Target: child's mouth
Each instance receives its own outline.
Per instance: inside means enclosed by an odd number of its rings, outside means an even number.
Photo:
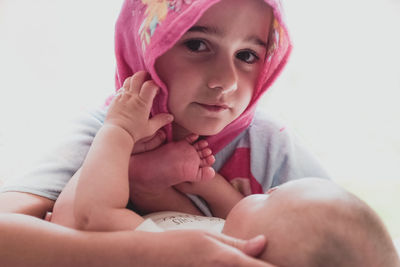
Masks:
[[[212,112],[219,112],[229,109],[229,106],[224,104],[214,104],[210,105],[208,104],[196,103],[205,109]]]

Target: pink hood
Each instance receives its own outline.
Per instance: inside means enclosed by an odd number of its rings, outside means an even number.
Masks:
[[[154,67],[155,60],[175,44],[180,38],[202,15],[208,8],[220,0],[125,0],[116,24],[115,33],[115,49],[117,66],[116,75],[116,89],[120,88],[126,78],[141,70],[149,72],[152,78],[161,88],[160,92],[155,99],[152,111],[152,115],[163,112],[168,112],[167,102],[168,96],[168,89],[158,76]],[[269,48],[267,58],[252,99],[248,107],[241,116],[232,122],[216,135],[207,137],[210,146],[214,153],[218,152],[249,126],[254,115],[256,104],[261,96],[272,84],[286,63],[292,48],[286,25],[284,21],[280,0],[265,0],[272,8],[275,17],[269,40]],[[170,125],[166,127],[168,141],[171,137],[172,130]]]

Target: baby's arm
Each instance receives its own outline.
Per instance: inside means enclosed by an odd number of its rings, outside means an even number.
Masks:
[[[134,229],[142,220],[138,215],[125,208],[129,198],[129,190],[128,177],[127,173],[130,154],[134,143],[128,132],[117,126],[105,124],[100,130],[96,136],[81,169],[81,173],[78,177],[75,194],[74,205],[74,217],[76,221],[76,225],[79,229],[92,230],[113,230]]]
[[[135,142],[143,138],[153,135],[159,128],[172,121],[172,117],[166,114],[158,115],[149,120],[149,112],[158,87],[152,82],[144,82],[145,72],[138,72],[124,84],[125,93],[116,95],[110,107],[103,126],[99,131],[96,136],[81,169],[81,173],[77,174],[73,200],[73,212],[76,228],[91,230],[110,230],[133,229],[142,221],[141,217],[125,208],[129,198],[129,185],[128,174],[129,160]]]
[[[241,200],[244,196],[239,192],[227,181],[220,174],[216,173],[215,177],[212,179],[207,181],[193,182],[188,182],[182,183],[176,186],[175,187],[182,192],[197,195],[203,198],[208,204],[210,209],[214,216],[222,218],[226,218],[231,209]]]

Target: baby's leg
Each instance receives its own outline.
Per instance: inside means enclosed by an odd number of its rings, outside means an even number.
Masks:
[[[134,155],[132,158],[130,174],[131,197],[138,193],[143,193],[156,194],[176,184],[187,181],[199,181],[213,179],[215,172],[211,166],[215,160],[211,150],[208,146],[207,141],[203,140],[197,141],[198,135],[190,135],[185,140],[169,143],[159,148],[145,153]]]

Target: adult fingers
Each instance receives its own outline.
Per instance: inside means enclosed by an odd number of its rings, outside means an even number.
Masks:
[[[240,250],[246,254],[253,257],[257,256],[263,251],[266,246],[266,240],[265,236],[261,235],[259,235],[248,240],[244,240],[228,236],[229,235],[219,234],[209,233],[209,235],[210,235],[222,242],[228,245],[236,248]]]
[[[259,259],[253,258],[257,256],[265,249],[266,245],[266,239],[263,235],[259,235],[253,238],[248,240],[244,240],[235,238],[222,234],[209,234],[214,238],[225,244],[240,250],[250,257],[237,257],[235,266],[258,267],[279,267],[272,264],[266,262]]]
[[[238,266],[255,267],[278,267],[278,266],[268,263],[259,259],[248,257],[246,258],[242,258],[239,263]]]

